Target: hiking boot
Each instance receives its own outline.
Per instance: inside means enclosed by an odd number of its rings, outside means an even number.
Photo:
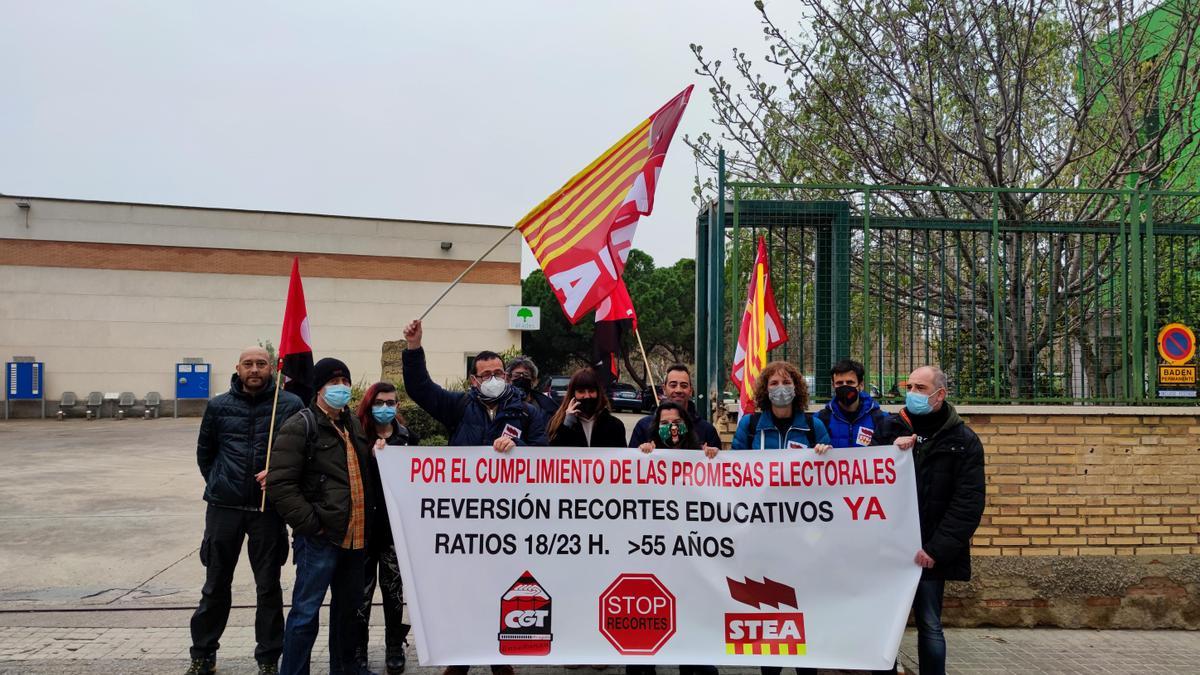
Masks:
[[[259,675],[278,675],[278,665],[274,663],[258,662],[258,671]]]
[[[386,675],[401,675],[405,672],[406,664],[406,656],[404,652],[387,656],[385,660],[385,671]]]
[[[184,675],[214,675],[216,671],[215,666],[215,658],[192,658],[190,667]]]

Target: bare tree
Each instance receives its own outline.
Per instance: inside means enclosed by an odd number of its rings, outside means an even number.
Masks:
[[[715,172],[718,148],[728,148],[727,167],[731,179],[791,183],[861,182],[869,184],[958,185],[1029,190],[1008,192],[881,192],[872,212],[902,218],[991,220],[993,213],[1007,225],[995,256],[990,242],[955,234],[948,245],[921,251],[920,267],[940,269],[940,279],[910,283],[920,272],[899,255],[887,261],[895,274],[873,287],[894,302],[937,307],[936,319],[972,327],[973,339],[987,345],[994,330],[1000,334],[1010,396],[1032,392],[1035,361],[1051,343],[1069,334],[1090,368],[1091,393],[1102,396],[1105,373],[1094,327],[1105,308],[1093,300],[1116,272],[1117,238],[1109,237],[1098,247],[1088,238],[1062,232],[1034,237],[1016,230],[1028,223],[1098,223],[1139,216],[1136,202],[1108,194],[1058,194],[1033,191],[1048,188],[1195,188],[1200,128],[1198,34],[1200,8],[1195,0],[1174,0],[1155,8],[1133,0],[846,0],[836,3],[802,0],[806,25],[796,34],[775,23],[762,2],[754,3],[761,15],[768,52],[762,72],[741,49],[733,51],[734,82],[726,78],[728,67],[693,44],[699,74],[708,79],[719,134],[687,138],[699,167]],[[900,236],[896,231],[880,235],[882,257]],[[698,197],[712,190],[711,179],[697,185]]]

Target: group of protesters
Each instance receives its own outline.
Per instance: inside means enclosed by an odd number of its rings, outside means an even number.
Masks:
[[[229,392],[215,397],[206,409],[198,440],[198,463],[205,480],[206,520],[200,555],[207,577],[192,621],[191,674],[215,673],[216,652],[230,612],[232,575],[245,539],[257,589],[255,657],[261,673],[308,673],[323,601],[329,593],[329,661],[331,674],[369,675],[367,644],[371,608],[377,584],[383,600],[386,673],[403,673],[408,626],[403,623],[403,589],[374,452],[388,446],[414,445],[420,440],[400,416],[398,389],[388,381],[370,385],[355,411],[350,409],[352,377],[346,364],[334,358],[321,359],[313,368],[314,399],[307,405],[289,392],[278,391],[267,352],[255,346],[241,353]],[[912,561],[923,569],[913,605],[918,634],[918,655],[922,673],[945,673],[946,647],[940,622],[945,581],[970,579],[969,544],[984,507],[983,447],[949,402],[946,377],[936,366],[921,366],[908,377],[905,405],[898,413],[885,413],[865,390],[863,365],[848,358],[835,364],[830,375],[835,398],[811,414],[808,387],[797,367],[782,360],[765,365],[754,384],[755,412],[740,417],[731,450],[811,449],[820,454],[864,446],[893,444],[914,454],[922,542]],[[664,378],[662,401],[627,434],[624,423],[612,413],[602,377],[588,367],[573,373],[561,404],[536,391],[537,368],[532,360],[484,351],[476,355],[467,392],[446,390],[431,379],[426,365],[421,321],[413,321],[404,329],[403,378],[406,395],[447,429],[449,446],[486,446],[505,454],[518,446],[631,447],[648,454],[660,449],[694,449],[713,459],[723,445],[716,428],[696,413],[690,372],[685,365],[671,365]],[[279,572],[289,553],[286,526],[292,527],[292,554],[296,569],[291,608],[284,622]],[[681,675],[717,675],[716,666],[680,666]],[[627,675],[654,675],[654,665],[627,666]],[[511,665],[492,665],[493,675],[513,675]],[[450,666],[443,675],[466,675],[468,666]],[[780,668],[763,668],[763,675],[779,675]],[[274,436],[268,471],[266,449]],[[798,675],[817,671],[798,667]]]

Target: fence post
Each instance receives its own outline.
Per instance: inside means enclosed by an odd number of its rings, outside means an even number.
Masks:
[[[1003,329],[1001,318],[1000,263],[999,196],[998,192],[992,191],[991,215],[992,227],[991,234],[992,272],[990,281],[993,304],[992,310],[993,320],[993,397],[998,403],[1001,397],[1001,363],[1002,359],[1001,342],[1001,333]]]
[[[723,354],[724,330],[724,283],[723,279],[725,266],[724,247],[724,234],[726,223],[726,204],[725,200],[726,180],[724,152],[721,148],[718,159],[718,190],[717,221],[709,233],[709,279],[710,309],[714,327],[709,333],[712,364],[712,380],[708,383],[709,393],[712,397],[707,408],[711,408],[713,400],[720,401],[721,384],[723,380],[722,373],[724,362]]]
[[[1136,191],[1132,196],[1134,207],[1131,211],[1130,248],[1130,258],[1132,265],[1132,280],[1131,297],[1138,303],[1144,302],[1143,253],[1143,244],[1141,216],[1142,205],[1140,191]],[[1133,351],[1134,399],[1140,402],[1145,399],[1145,356],[1144,343],[1145,329],[1142,311],[1134,312],[1131,303],[1129,319],[1133,322]]]
[[[1143,319],[1145,326],[1145,341],[1140,348],[1145,355],[1144,360],[1146,366],[1144,374],[1143,400],[1157,398],[1157,374],[1155,354],[1156,350],[1155,345],[1158,328],[1157,313],[1158,305],[1156,251],[1154,229],[1154,196],[1148,189],[1144,194],[1145,229],[1142,252],[1144,263],[1144,294],[1142,304],[1144,315]]]
[[[870,240],[871,190],[867,188],[864,192],[863,223],[863,308],[862,312],[863,322],[863,363],[868,375],[870,372],[872,351],[871,328],[871,273]],[[881,393],[883,391],[882,380],[878,382]]]
[[[709,385],[712,380],[708,335],[710,327],[708,321],[704,320],[709,304],[709,279],[708,240],[713,218],[713,209],[709,208],[698,214],[696,225],[695,315],[694,343],[697,379],[695,392],[697,399],[698,414],[705,419],[709,418],[711,403],[709,396]],[[652,387],[657,385],[651,381]]]

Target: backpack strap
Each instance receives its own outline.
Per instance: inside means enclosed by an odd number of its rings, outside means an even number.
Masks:
[[[310,463],[314,460],[315,447],[318,440],[317,425],[317,421],[311,408],[304,408],[299,412],[304,421],[306,430],[306,462]]]
[[[819,418],[828,430],[831,426],[831,415],[830,408],[824,407],[815,415]]]
[[[808,427],[807,434],[810,448],[815,448],[817,443],[814,425],[813,415],[809,412],[805,412],[804,417]]]

